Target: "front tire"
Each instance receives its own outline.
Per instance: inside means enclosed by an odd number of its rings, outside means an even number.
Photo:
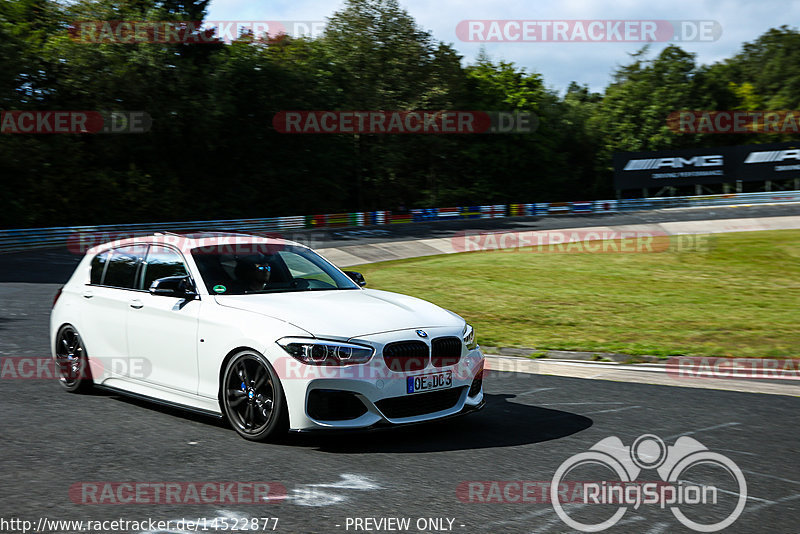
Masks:
[[[73,393],[82,393],[91,390],[93,384],[93,380],[86,351],[81,338],[76,329],[70,325],[63,325],[56,336],[55,359],[56,370],[59,374],[59,382],[66,391]]]
[[[284,392],[275,371],[263,355],[251,350],[244,350],[234,355],[228,362],[223,373],[220,398],[223,411],[230,424],[242,438],[254,441],[262,441],[284,435],[288,428],[288,412]]]

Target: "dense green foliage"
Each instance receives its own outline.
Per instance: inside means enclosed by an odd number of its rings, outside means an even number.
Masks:
[[[81,20],[203,20],[208,0],[3,0],[0,4],[0,110],[145,110],[154,118],[150,133],[134,135],[0,135],[0,173],[4,187],[0,226],[13,227],[249,217],[488,203],[551,201],[613,197],[609,156],[613,151],[787,140],[777,135],[676,135],[666,127],[666,115],[679,109],[797,109],[800,98],[800,33],[787,27],[770,30],[731,59],[710,66],[698,65],[693,55],[671,45],[652,58],[645,48],[618,70],[602,95],[575,83],[562,95],[547,87],[541,75],[483,55],[465,67],[455,49],[422,30],[395,0],[348,0],[342,10],[333,14],[322,37],[263,39],[247,34],[230,44],[87,44],[69,38],[69,24]],[[534,133],[503,135],[288,135],[275,132],[271,120],[279,110],[385,110],[440,109],[532,111],[540,118]]]

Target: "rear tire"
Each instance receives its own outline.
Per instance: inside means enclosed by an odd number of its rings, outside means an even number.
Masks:
[[[93,388],[93,380],[86,351],[81,338],[74,326],[68,324],[61,327],[56,337],[55,356],[56,371],[59,375],[59,382],[64,389],[71,393],[85,393]]]
[[[254,441],[263,441],[284,436],[288,428],[288,412],[285,395],[280,382],[273,368],[264,356],[254,350],[244,350],[235,354],[226,364],[222,377],[220,399],[222,410],[233,429],[243,438]]]

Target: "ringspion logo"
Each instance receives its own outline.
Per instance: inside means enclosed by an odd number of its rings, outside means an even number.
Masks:
[[[699,532],[715,532],[726,528],[736,521],[743,510],[747,499],[747,486],[742,470],[726,456],[711,451],[694,438],[683,436],[678,438],[673,445],[667,446],[660,437],[650,434],[645,434],[636,438],[630,446],[625,446],[620,438],[613,436],[599,441],[587,451],[572,456],[562,463],[556,471],[550,485],[550,501],[558,517],[571,528],[583,532],[598,532],[612,527],[619,522],[630,508],[637,509],[643,505],[656,505],[662,509],[667,508],[682,525]],[[582,483],[579,502],[583,504],[610,505],[614,511],[609,517],[601,521],[578,518],[574,515],[582,510],[568,509],[559,497],[559,490],[568,475],[590,466],[596,466],[612,473],[613,479]],[[637,479],[642,472],[655,470],[661,482],[642,482]],[[735,491],[719,490],[721,476],[734,482]],[[709,477],[710,483],[696,482],[704,476]],[[726,495],[732,495],[731,502],[721,502]]]

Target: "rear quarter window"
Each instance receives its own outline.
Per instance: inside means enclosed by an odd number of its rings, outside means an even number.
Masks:
[[[103,277],[110,253],[110,251],[105,251],[95,256],[91,261],[90,274],[90,283],[93,284],[98,285],[102,283]]]
[[[105,274],[102,280],[102,285],[121,288],[132,289],[135,285],[137,270],[146,251],[147,247],[140,245],[122,247],[112,250],[111,255],[105,270]]]

